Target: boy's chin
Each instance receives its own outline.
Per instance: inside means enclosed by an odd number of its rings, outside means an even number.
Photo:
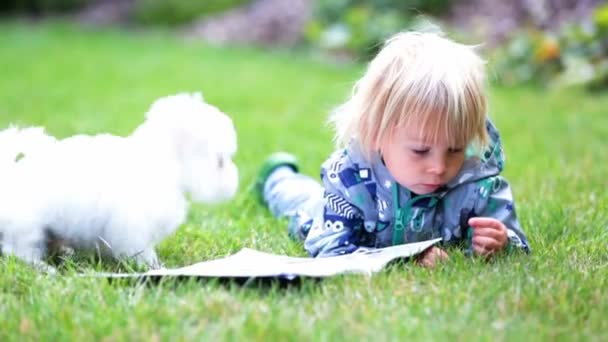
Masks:
[[[417,184],[407,188],[411,191],[419,195],[425,195],[430,194],[434,192],[440,188],[440,185],[431,185],[421,184]]]

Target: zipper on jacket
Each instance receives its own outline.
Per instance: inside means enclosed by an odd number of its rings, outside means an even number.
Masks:
[[[405,227],[410,221],[412,219],[411,214],[411,209],[414,203],[425,198],[431,198],[428,207],[433,208],[439,200],[436,194],[430,193],[432,194],[421,195],[411,198],[402,206],[400,206],[399,199],[399,185],[394,181],[392,188],[393,205],[395,213],[394,217],[393,238],[393,245],[399,245],[405,243]]]

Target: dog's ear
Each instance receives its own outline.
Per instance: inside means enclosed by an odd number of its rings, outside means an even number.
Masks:
[[[193,132],[187,128],[183,127],[176,130],[174,140],[177,151],[177,155],[182,159],[191,157],[193,155],[202,155],[208,153],[208,144],[207,140],[200,137],[195,136]]]
[[[174,141],[177,155],[182,159],[192,152],[191,151],[193,148],[193,139],[187,132],[183,132],[183,130],[179,130],[173,133],[175,134]]]

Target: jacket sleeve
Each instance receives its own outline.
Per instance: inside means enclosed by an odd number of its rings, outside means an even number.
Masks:
[[[485,217],[491,217],[497,219],[505,224],[509,240],[507,248],[509,249],[517,248],[529,253],[530,249],[528,241],[523,231],[520,226],[516,213],[515,206],[510,186],[507,180],[500,176],[495,176],[481,180],[479,184],[479,198],[475,210],[476,216]]]
[[[361,230],[363,225],[363,215],[361,209],[357,207],[349,197],[349,192],[340,179],[337,172],[322,167],[321,176],[325,190],[324,196],[325,202],[323,209],[322,215],[317,218],[318,223],[313,225],[304,242],[304,247],[312,257],[320,257],[333,256],[352,253],[358,250]]]

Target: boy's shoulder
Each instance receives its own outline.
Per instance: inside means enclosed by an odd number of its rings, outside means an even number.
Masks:
[[[322,163],[321,168],[322,174],[347,172],[349,170],[359,171],[364,170],[361,172],[365,178],[365,172],[371,168],[369,162],[364,158],[363,154],[359,151],[350,147],[346,147],[335,151]]]
[[[340,149],[335,151],[323,162],[321,166],[322,170],[327,171],[339,171],[354,163],[348,153],[347,149],[343,148],[345,149]]]
[[[350,148],[345,148],[336,151],[321,165],[321,175],[322,179],[334,184],[341,184],[343,187],[348,188],[364,183],[370,182],[372,179],[372,168],[362,155]]]

